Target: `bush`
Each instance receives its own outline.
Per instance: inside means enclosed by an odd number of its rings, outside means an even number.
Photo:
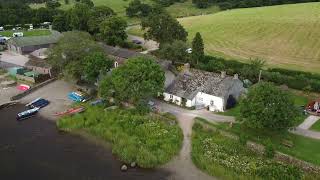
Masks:
[[[136,110],[128,111],[130,110],[108,110],[104,112],[103,107],[88,107],[86,112],[69,117],[65,117],[57,122],[57,128],[64,130],[83,129],[89,133],[101,138],[112,143],[112,152],[116,155],[123,161],[127,163],[136,162],[140,167],[151,168],[168,162],[172,157],[178,153],[181,147],[183,137],[182,132],[177,123],[167,123],[167,120],[157,116],[143,115],[136,113]]]
[[[267,158],[273,158],[275,154],[275,151],[274,146],[270,139],[268,139],[267,141],[266,139],[265,146],[265,153],[264,153]]]
[[[239,141],[241,143],[239,144],[246,145],[249,138],[245,133],[241,133],[239,137]]]

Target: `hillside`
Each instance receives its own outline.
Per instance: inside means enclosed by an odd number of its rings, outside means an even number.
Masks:
[[[206,46],[206,53],[216,55],[241,59],[247,61],[249,61],[245,59],[258,57],[266,60],[268,65],[278,67],[315,72],[319,73],[320,65],[320,3],[307,3],[303,4],[296,4],[257,8],[240,9],[220,12],[215,14],[183,18],[179,20],[189,32],[189,39],[193,38],[196,32],[201,32]]]

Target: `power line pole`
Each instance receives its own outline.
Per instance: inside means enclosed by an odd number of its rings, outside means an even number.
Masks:
[[[257,82],[260,82],[261,78],[262,70],[260,70],[259,77],[259,81]]]

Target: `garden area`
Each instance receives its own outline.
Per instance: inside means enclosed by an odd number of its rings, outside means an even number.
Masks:
[[[183,135],[174,117],[166,115],[152,114],[141,114],[135,109],[104,109],[101,107],[89,107],[89,105],[84,113],[75,115],[70,117],[64,117],[57,122],[57,127],[62,130],[67,131],[81,130],[104,140],[112,144],[112,152],[121,160],[127,163],[135,162],[139,166],[143,168],[152,168],[163,164],[167,162],[178,153],[181,147]]]
[[[193,127],[192,144],[192,159],[196,166],[202,170],[213,176],[224,179],[314,179],[316,176],[304,173],[298,168],[294,166],[278,162],[264,155],[260,155],[247,148],[240,140],[228,136],[221,132],[216,130],[215,126],[199,119],[198,118]]]
[[[319,151],[320,147],[320,141],[318,140],[305,137],[289,133],[290,132],[284,132],[280,133],[268,131],[256,130],[245,127],[238,123],[234,123],[232,127],[226,123],[221,123],[217,124],[211,124],[218,129],[235,134],[239,136],[243,136],[247,139],[259,143],[264,144],[268,141],[271,141],[275,149],[280,152],[290,155],[297,158],[311,163],[320,166],[320,155]],[[197,119],[203,121],[205,120]]]

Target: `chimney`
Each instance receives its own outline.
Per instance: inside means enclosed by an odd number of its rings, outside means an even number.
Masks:
[[[238,74],[234,74],[234,78],[232,79],[239,79]]]
[[[225,78],[226,76],[226,71],[221,71],[221,78]]]

